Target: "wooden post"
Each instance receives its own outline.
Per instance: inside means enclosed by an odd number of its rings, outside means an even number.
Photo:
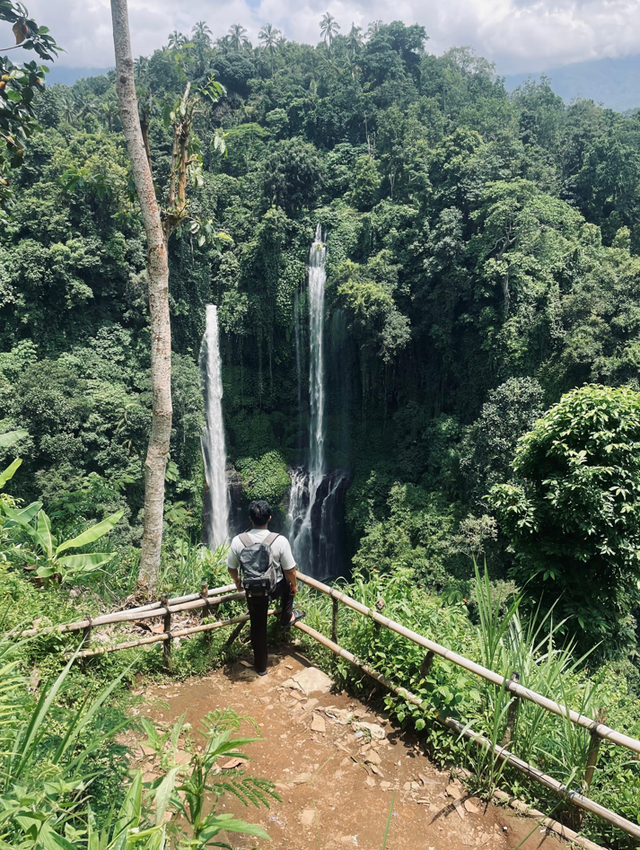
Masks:
[[[163,652],[164,664],[167,671],[171,671],[172,667],[171,654],[172,647],[171,628],[171,614],[168,610],[168,597],[165,595],[161,595],[161,603],[165,608],[165,612],[163,620],[164,630],[168,637],[163,644]]]
[[[225,649],[229,648],[234,642],[237,639],[245,625],[245,622],[241,622],[235,627],[231,634],[226,641],[224,645]],[[207,633],[211,635],[211,632]]]
[[[205,580],[201,585],[200,597],[206,602],[202,612],[202,619],[207,618],[211,616],[211,610],[209,602],[208,588],[208,584]],[[212,632],[210,631],[206,633],[206,642],[209,648],[210,648],[212,640]]]
[[[590,734],[590,743],[587,758],[587,762],[585,772],[585,782],[588,791],[591,786],[598,758],[601,738],[597,733],[595,729],[593,729]]]
[[[516,726],[519,703],[519,698],[516,694],[511,700],[507,712],[507,717],[506,726],[501,745],[503,748],[507,748],[514,738]],[[520,674],[516,671],[512,671],[512,679],[516,684],[520,682]]]
[[[338,621],[338,613],[339,605],[338,600],[334,598],[332,601],[333,602],[332,613],[332,627],[331,638],[334,643],[337,643]]]
[[[420,674],[423,679],[429,675],[433,662],[435,655],[433,651],[429,650],[426,655],[420,667]]]
[[[587,791],[590,789],[598,759],[601,738],[597,730],[598,725],[605,722],[606,718],[606,712],[602,707],[595,712],[593,728],[590,731],[590,740],[585,771],[585,783]]]

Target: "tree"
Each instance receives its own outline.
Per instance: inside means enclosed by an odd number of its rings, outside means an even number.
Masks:
[[[179,49],[183,47],[188,43],[188,39],[184,34],[174,30],[169,36],[168,40],[168,44],[169,48]]]
[[[323,38],[330,48],[333,39],[340,29],[340,26],[335,19],[329,12],[325,12],[320,23],[321,34]]]
[[[265,48],[269,50],[271,57],[271,70],[273,74],[275,48],[278,44],[281,31],[273,27],[273,24],[267,24],[260,30],[258,38],[263,44]]]
[[[196,76],[200,77],[204,74],[205,70],[207,52],[210,50],[212,33],[205,21],[198,21],[192,29],[192,42],[196,56]]]
[[[238,52],[245,46],[249,44],[249,41],[246,35],[247,31],[241,24],[235,24],[230,27],[228,34],[231,46]]]
[[[0,212],[5,209],[10,196],[8,172],[22,163],[25,144],[28,138],[39,129],[34,112],[33,104],[36,93],[43,88],[46,68],[33,61],[17,66],[5,56],[0,56]],[[27,9],[20,3],[13,0],[0,0],[0,21],[11,23],[16,44],[0,49],[6,51],[18,49],[33,50],[41,60],[52,61],[59,50],[47,27],[39,27],[33,19],[29,18]]]
[[[153,588],[157,585],[163,533],[164,486],[172,423],[171,378],[171,333],[169,307],[169,273],[167,251],[158,202],[156,197],[151,170],[140,126],[129,31],[127,0],[111,0],[111,5],[116,62],[116,76],[121,118],[147,240],[147,276],[151,338],[151,375],[153,398],[153,411],[151,431],[145,466],[145,491],[144,524],[140,564],[140,580]]]
[[[352,58],[354,58],[362,47],[363,45],[362,28],[352,23],[352,26],[347,37],[348,47]]]
[[[493,487],[490,497],[517,556],[513,574],[529,598],[547,609],[556,604],[556,616],[570,618],[566,629],[575,637],[581,650],[591,649],[602,640],[601,654],[610,655],[623,648],[634,638],[629,613],[637,597],[637,583],[640,576],[640,394],[627,387],[612,388],[599,385],[586,385],[563,396],[520,441],[512,467],[517,481]]]

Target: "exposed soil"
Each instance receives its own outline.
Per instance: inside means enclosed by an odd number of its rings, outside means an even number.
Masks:
[[[186,711],[186,719],[196,731],[202,717],[215,708],[233,707],[238,713],[251,715],[259,724],[263,738],[245,749],[250,756],[249,772],[275,780],[282,802],[273,801],[270,809],[247,809],[234,799],[225,798],[219,811],[231,811],[252,822],[260,823],[271,837],[270,847],[300,850],[343,850],[346,846],[380,850],[392,801],[393,807],[386,850],[458,850],[464,848],[566,850],[566,845],[528,818],[520,817],[501,807],[469,797],[459,783],[446,771],[438,770],[423,754],[415,738],[397,729],[388,719],[344,693],[315,693],[310,699],[283,683],[309,664],[303,656],[286,650],[270,657],[269,675],[258,678],[245,659],[203,678],[154,686],[145,691],[145,702],[134,711],[166,726]],[[367,730],[354,731],[354,724],[361,721],[383,727],[384,739],[371,738]],[[257,839],[234,834],[225,839],[236,848],[254,848]],[[140,751],[139,763],[149,776],[153,774],[153,762]]]

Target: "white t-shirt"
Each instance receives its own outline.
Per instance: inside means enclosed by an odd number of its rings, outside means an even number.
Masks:
[[[285,536],[279,535],[270,547],[274,562],[280,567],[278,579],[282,578],[282,569],[289,570],[296,568],[296,563],[289,542]],[[241,540],[239,534],[233,538],[227,557],[227,566],[231,569],[238,570],[240,566],[239,555],[245,547]],[[271,532],[267,529],[249,529],[248,533],[251,540],[257,543],[263,541]]]

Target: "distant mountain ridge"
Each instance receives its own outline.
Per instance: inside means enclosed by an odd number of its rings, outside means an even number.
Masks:
[[[93,68],[72,68],[51,64],[50,71],[47,76],[47,84],[52,85],[57,84],[72,85],[79,79],[103,75],[113,68]]]
[[[636,54],[630,56],[587,61],[549,69],[543,72],[531,74],[527,73],[505,76],[505,86],[510,92],[528,79],[538,79],[543,75],[550,78],[552,89],[568,102],[578,97],[587,98],[617,111],[623,112],[640,107],[640,55]]]

